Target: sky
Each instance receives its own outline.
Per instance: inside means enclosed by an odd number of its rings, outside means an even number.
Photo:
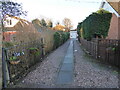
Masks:
[[[72,23],[74,27],[73,28],[74,30],[77,26],[79,21],[80,22],[81,22],[88,16],[93,12],[97,11],[99,8],[102,0],[11,0],[19,3],[22,3],[23,9],[26,11],[28,11],[27,17],[25,19],[29,20],[30,21],[36,18],[47,18],[52,20],[54,24],[54,25],[58,22],[60,22],[60,24],[64,24],[62,22],[65,17],[71,19]]]

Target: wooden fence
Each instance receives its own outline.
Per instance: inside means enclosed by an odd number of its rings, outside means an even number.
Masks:
[[[116,40],[104,39],[93,39],[92,41],[88,41],[84,39],[80,39],[80,41],[82,45],[90,55],[99,60],[102,62],[106,62],[111,64],[112,65],[116,66],[120,68],[120,40]]]
[[[28,73],[29,68],[34,65],[38,62],[41,62],[39,61],[43,59],[41,59],[43,56],[43,50],[42,45],[40,41],[41,40],[36,40],[38,41],[35,41],[19,45],[13,46],[15,47],[8,48],[5,50],[4,51],[5,53],[6,51],[5,56],[7,56],[6,60],[7,60],[8,71],[9,73],[10,82],[11,84],[14,83],[26,74],[27,71]],[[33,50],[37,50],[32,53],[30,52]],[[14,59],[18,59],[16,60],[14,62]]]
[[[4,63],[3,68],[3,82],[4,80],[3,84],[6,84],[2,86],[7,87],[9,84],[11,87],[11,84],[15,84],[16,82],[17,81],[18,81],[25,75],[29,72],[31,66],[33,66],[38,62],[40,62],[44,59],[42,59],[46,54],[55,49],[57,48],[54,48],[54,42],[53,33],[51,33],[48,38],[48,36],[43,36],[40,38],[36,40],[30,42],[24,43],[7,48],[3,48],[2,54],[3,56],[2,55],[3,65]],[[62,42],[61,45],[65,43],[66,42]],[[47,35],[46,32],[45,34]],[[69,39],[68,37],[67,39]]]

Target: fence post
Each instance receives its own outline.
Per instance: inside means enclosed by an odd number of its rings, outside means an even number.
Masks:
[[[6,59],[7,61],[7,50],[4,48],[2,48],[2,64],[3,78],[3,88],[6,88],[9,81],[10,80],[9,75],[7,63]]]
[[[46,55],[45,54],[45,45],[44,38],[41,38],[42,50],[42,56]]]
[[[96,48],[96,59],[99,58],[99,39],[97,39],[96,44],[97,42],[96,46],[97,50]]]

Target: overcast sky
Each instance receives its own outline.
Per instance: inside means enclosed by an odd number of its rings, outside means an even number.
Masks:
[[[65,17],[70,18],[73,23],[75,29],[77,26],[78,22],[79,22],[83,21],[86,17],[87,16],[93,12],[97,11],[99,8],[102,0],[11,0],[14,1],[19,2],[23,4],[23,9],[27,11],[28,11],[28,15],[26,19],[29,20],[29,21],[34,19],[37,18],[45,17],[50,19],[55,23],[59,21],[62,25],[62,21]]]

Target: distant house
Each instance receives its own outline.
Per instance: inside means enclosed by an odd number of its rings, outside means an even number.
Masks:
[[[18,43],[23,43],[28,42],[33,40],[37,37],[38,33],[38,31],[37,31],[32,23],[27,21],[27,20],[22,19],[14,16],[8,15],[4,18],[4,28],[3,37],[3,41],[8,41]]]
[[[103,1],[100,8],[102,8],[112,13],[112,17],[109,30],[107,39],[120,39],[120,0],[103,0]]]
[[[77,38],[78,34],[77,36],[77,31],[73,30],[71,30],[70,33],[70,38]]]
[[[67,29],[62,25],[61,25],[58,23],[54,28],[53,26],[53,30],[64,31]]]

